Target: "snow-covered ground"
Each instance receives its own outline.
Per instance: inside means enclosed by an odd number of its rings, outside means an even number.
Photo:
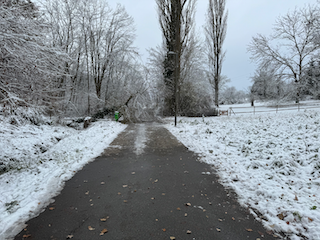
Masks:
[[[291,239],[303,239],[303,236],[315,240],[320,240],[320,111],[308,110],[299,112],[295,111],[254,115],[249,114],[206,118],[179,118],[177,128],[171,123],[166,126],[179,140],[191,150],[201,155],[202,161],[212,165],[219,175],[222,184],[235,190],[239,197],[239,201],[242,205],[251,209],[252,214],[262,221],[265,227],[275,231],[286,232]]]
[[[312,100],[307,101],[302,101],[298,104],[292,101],[292,102],[281,103],[269,102],[255,102],[254,107],[251,106],[251,103],[238,104],[230,105],[220,105],[220,109],[223,110],[229,110],[230,115],[256,114],[267,113],[290,112],[294,112],[308,110],[312,109],[316,110],[320,110],[320,101],[318,100]]]
[[[115,138],[118,134],[124,130],[126,126],[113,121],[104,120],[93,123],[87,130],[75,130],[67,127],[43,125],[39,126],[26,124],[21,126],[12,125],[0,118],[0,174],[0,207],[0,239],[9,239],[15,236],[24,226],[24,222],[40,213],[41,210],[50,203],[51,199],[55,196],[62,190],[65,181],[69,179],[86,164],[101,154]]]

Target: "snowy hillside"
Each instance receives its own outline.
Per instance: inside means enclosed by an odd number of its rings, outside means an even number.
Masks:
[[[127,126],[111,121],[100,121],[92,124],[88,129],[79,131],[70,128],[44,125],[38,126],[26,124],[18,127],[0,120],[0,211],[0,239],[8,239],[15,236],[24,226],[24,222],[38,214],[40,210],[50,203],[50,199],[57,195],[63,187],[65,181],[69,179],[86,164],[102,153],[115,138]]]
[[[184,144],[191,150],[200,154],[202,161],[212,165],[219,175],[223,185],[233,188],[239,197],[239,202],[244,206],[252,209],[252,214],[262,221],[266,228],[276,231],[283,231],[289,234],[291,239],[302,239],[302,235],[310,239],[320,239],[320,113],[315,111],[298,112],[258,115],[228,116],[210,118],[180,118],[176,128],[171,124],[167,125],[168,129]]]

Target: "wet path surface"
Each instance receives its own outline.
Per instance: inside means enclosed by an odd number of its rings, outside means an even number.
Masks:
[[[103,239],[121,240],[128,239],[215,239],[230,239],[234,240],[251,239],[274,239],[271,235],[267,234],[260,223],[256,222],[246,209],[241,209],[232,193],[225,190],[218,182],[217,177],[213,174],[208,175],[203,173],[211,172],[210,165],[198,162],[196,156],[180,143],[164,128],[158,124],[135,124],[128,127],[110,146],[101,157],[87,165],[70,180],[66,184],[60,195],[55,198],[55,202],[48,206],[44,212],[27,223],[29,225],[14,239],[57,239],[76,239],[80,240]]]

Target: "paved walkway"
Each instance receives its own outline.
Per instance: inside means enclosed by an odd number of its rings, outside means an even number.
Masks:
[[[102,156],[86,166],[71,179],[66,184],[60,195],[55,198],[55,202],[46,208],[42,214],[28,222],[28,226],[14,239],[35,239],[39,240],[52,239],[60,240],[65,239],[90,240],[99,239],[125,240],[134,239],[144,240],[155,239],[182,239],[211,240],[230,239],[234,240],[255,239],[275,239],[265,231],[260,223],[256,222],[250,214],[239,206],[233,193],[226,190],[219,184],[216,176],[202,173],[211,171],[210,165],[198,162],[196,156],[180,143],[164,128],[158,124],[135,124],[128,127],[112,144]]]

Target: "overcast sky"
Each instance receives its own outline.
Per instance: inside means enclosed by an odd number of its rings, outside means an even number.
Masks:
[[[308,4],[316,4],[318,0],[227,0],[227,8],[229,12],[227,34],[226,39],[224,44],[224,48],[227,52],[226,59],[223,65],[222,73],[232,79],[228,86],[234,86],[239,90],[245,90],[252,84],[250,78],[254,73],[256,68],[255,64],[251,62],[249,53],[247,53],[247,47],[253,37],[258,33],[269,35],[272,31],[273,24],[278,17],[285,14],[290,10],[294,10],[295,7],[302,7]],[[162,41],[162,37],[158,21],[155,0],[109,0],[108,2],[111,7],[115,7],[117,2],[124,5],[127,11],[134,19],[136,27],[136,38],[135,45],[138,47],[144,61],[149,57],[146,49],[160,45]],[[208,3],[208,0],[197,0],[196,25],[196,29],[199,34],[203,35],[203,26],[205,22],[205,16]]]

